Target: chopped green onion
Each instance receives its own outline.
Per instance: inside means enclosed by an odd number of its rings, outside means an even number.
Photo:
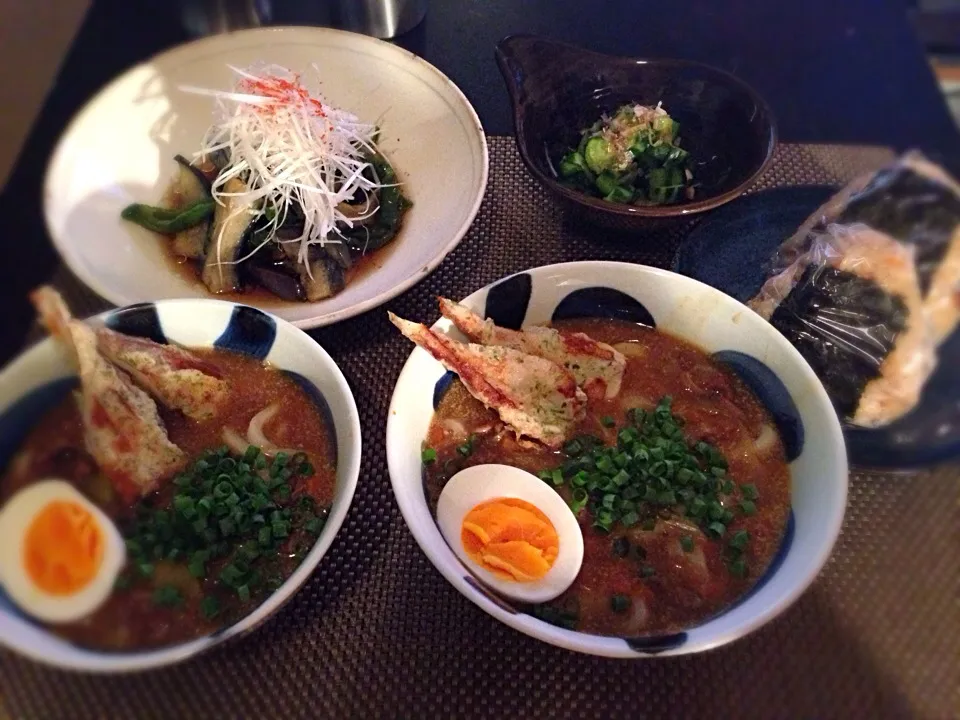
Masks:
[[[220,572],[218,579],[224,584],[231,587],[238,586],[244,575],[243,571],[239,569],[235,563],[232,563],[225,566]]]
[[[747,577],[747,564],[743,557],[736,557],[729,565],[729,570],[731,574],[739,578]]]
[[[123,590],[127,589],[132,586],[133,582],[132,578],[126,574],[120,574],[116,579],[114,583],[114,590]]]
[[[172,608],[181,605],[183,601],[182,595],[176,587],[169,585],[164,585],[155,589],[152,598],[153,603],[160,606]]]
[[[578,456],[583,450],[583,446],[580,441],[575,439],[566,443],[564,447],[564,451],[567,455],[572,456]]]
[[[749,541],[749,532],[742,528],[734,533],[729,541],[729,546],[738,550],[744,550]]]
[[[711,522],[707,527],[708,532],[715,538],[721,537],[725,534],[726,530],[726,526],[720,522]]]
[[[200,612],[205,619],[211,619],[219,613],[219,604],[216,598],[212,596],[207,596],[200,602]]]
[[[628,539],[621,536],[614,540],[612,544],[612,550],[614,555],[621,558],[625,558],[630,552],[630,543]]]
[[[306,521],[304,528],[308,533],[315,535],[319,535],[323,528],[325,523],[324,519],[316,517]]]
[[[572,510],[575,514],[580,512],[587,504],[589,497],[588,493],[582,488],[578,488],[573,491],[570,505]]]
[[[622,613],[628,610],[631,605],[631,600],[629,596],[622,594],[615,594],[611,596],[610,603],[611,610],[616,613]]]

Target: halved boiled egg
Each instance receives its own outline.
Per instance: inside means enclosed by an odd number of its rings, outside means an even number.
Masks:
[[[62,480],[48,479],[30,485],[17,492],[0,510],[0,582],[13,601],[26,612],[43,621],[55,623],[77,620],[93,612],[109,597],[125,559],[125,547],[121,534],[109,518],[70,484]]]
[[[575,580],[583,561],[583,536],[577,520],[562,497],[539,478],[523,470],[505,465],[488,464],[473,466],[459,472],[448,481],[438,499],[437,514],[438,525],[447,542],[462,562],[484,583],[501,594],[524,602],[537,603],[548,601],[562,594]]]

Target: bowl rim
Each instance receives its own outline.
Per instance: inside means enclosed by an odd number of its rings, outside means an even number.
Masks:
[[[829,531],[822,535],[809,572],[797,580],[779,603],[769,605],[746,621],[694,646],[688,642],[677,648],[646,651],[632,648],[621,638],[560,629],[519,613],[507,612],[494,598],[465,580],[465,571],[457,572],[460,562],[447,545],[436,546],[409,520],[418,505],[425,502],[422,493],[409,493],[399,489],[409,485],[400,472],[410,449],[391,439],[403,422],[403,405],[399,390],[401,385],[415,381],[413,363],[417,355],[427,353],[419,347],[414,348],[405,362],[397,379],[389,406],[385,438],[389,476],[394,495],[408,529],[435,569],[466,598],[497,620],[530,637],[561,648],[591,655],[623,659],[634,659],[699,653],[731,643],[757,630],[789,609],[817,578],[829,559],[839,537],[846,509],[849,485],[849,472],[844,441],[840,426],[825,390],[813,371],[796,349],[771,326],[765,325],[773,342],[811,384],[818,406],[828,411],[830,430],[829,448],[833,453],[838,475],[835,502],[827,511]],[[668,270],[639,264],[611,261],[575,261],[539,266],[508,274],[470,293],[467,297],[485,290],[513,276],[525,273],[541,273],[545,275],[574,271],[585,266],[644,275],[657,275],[732,303],[742,312],[763,320],[746,305],[704,283]],[[430,327],[447,327],[446,321],[441,318]],[[439,557],[445,552],[450,553],[452,561]]]
[[[331,547],[341,530],[352,505],[358,483],[362,453],[361,423],[354,395],[341,369],[321,344],[291,323],[266,311],[239,303],[211,298],[179,298],[148,302],[158,307],[202,304],[248,308],[265,314],[276,323],[279,337],[282,331],[312,354],[316,367],[333,381],[349,412],[333,421],[342,423],[343,434],[351,439],[345,455],[350,459],[344,468],[337,467],[337,484],[342,486],[333,499],[340,501],[340,508],[332,509],[322,532],[306,557],[292,572],[280,587],[239,620],[210,634],[175,644],[156,648],[115,652],[92,649],[66,641],[78,655],[68,660],[53,658],[29,645],[13,645],[5,635],[0,635],[0,645],[15,653],[44,665],[66,670],[102,674],[126,674],[170,666],[205,653],[216,647],[245,637],[275,617],[276,613],[293,598],[310,578]],[[44,355],[56,351],[55,340],[48,336],[37,341],[16,356],[0,370],[0,385],[13,374],[31,366]],[[135,306],[128,305],[85,317],[83,321],[101,323],[112,315]],[[12,393],[13,403],[38,385]],[[45,627],[41,629],[55,638]]]
[[[612,203],[571,189],[541,171],[534,162],[524,136],[521,102],[514,84],[506,82],[511,104],[515,141],[523,163],[536,179],[558,195],[585,207],[624,218],[657,218],[690,216],[718,207],[729,202],[745,192],[769,167],[779,143],[779,133],[776,118],[767,102],[753,87],[733,73],[699,61],[676,58],[657,58],[611,55],[530,34],[520,33],[505,36],[496,44],[495,57],[502,75],[506,77],[508,73],[502,46],[514,40],[532,40],[574,51],[585,56],[592,56],[610,64],[625,65],[662,65],[699,68],[722,78],[745,92],[763,111],[769,120],[770,130],[763,161],[742,182],[723,193],[701,200],[681,204],[640,206]]]
[[[54,232],[47,199],[55,193],[55,172],[67,155],[67,140],[103,96],[121,84],[128,76],[153,63],[174,61],[181,55],[195,53],[210,45],[235,42],[249,36],[327,35],[398,53],[405,61],[411,59],[447,87],[463,108],[470,123],[469,130],[478,137],[481,153],[479,191],[473,199],[461,225],[450,235],[450,240],[427,262],[410,275],[381,293],[334,312],[322,312],[310,318],[284,321],[298,328],[309,329],[328,326],[361,314],[382,305],[425,279],[463,241],[479,212],[489,181],[489,149],[484,129],[476,110],[459,86],[445,73],[422,57],[384,40],[359,33],[327,27],[277,25],[236,30],[229,33],[193,39],[160,51],[125,69],[97,88],[73,114],[59,134],[43,172],[41,199],[43,219],[46,232],[59,256],[86,286],[101,297],[121,307],[141,302],[160,302],[157,298],[134,298],[114,292],[94,273],[88,272],[85,267],[69,262],[61,248],[62,234]],[[274,309],[251,306],[275,316]],[[318,305],[325,301],[321,300],[295,304]],[[216,299],[212,296],[187,299]],[[282,300],[278,307],[292,304]]]

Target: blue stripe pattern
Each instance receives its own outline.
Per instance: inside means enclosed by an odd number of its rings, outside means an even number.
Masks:
[[[626,293],[607,287],[594,286],[576,290],[567,295],[555,309],[551,317],[552,321],[587,318],[607,318],[629,322],[656,328],[656,322],[649,310],[640,302]]]
[[[333,458],[338,458],[338,444],[335,420],[329,405],[319,388],[304,376],[294,371],[288,370],[282,370],[283,374],[295,382],[311,400],[320,414],[329,434],[328,439],[331,445]]]
[[[220,336],[214,343],[215,348],[244,354],[262,361],[266,359],[276,339],[277,329],[275,321],[268,315],[259,310],[244,306],[235,306],[228,325]]]
[[[111,329],[124,334],[149,339],[161,344],[169,344],[162,329],[157,309],[154,303],[140,303],[114,311],[107,316],[105,323]]]
[[[783,383],[772,369],[754,357],[738,351],[726,350],[713,353],[712,358],[736,374],[758,398],[771,415],[783,442],[787,461],[791,462],[801,455],[804,443],[804,429],[800,414],[792,398]]]
[[[485,303],[485,316],[501,327],[517,330],[522,327],[528,308],[532,292],[532,276],[527,273],[520,273],[504,280],[492,286],[488,292]]]

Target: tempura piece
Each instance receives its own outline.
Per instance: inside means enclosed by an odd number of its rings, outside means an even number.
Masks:
[[[154,402],[147,393],[135,386],[129,377],[102,357],[97,349],[97,339],[94,330],[85,324],[72,318],[60,295],[53,288],[43,287],[32,293],[31,298],[45,327],[71,350],[79,370],[80,384],[79,402],[86,448],[122,498],[129,503],[154,490],[161,479],[168,477],[181,468],[186,459],[184,453],[170,441]]]
[[[483,345],[507,347],[549,360],[568,370],[589,397],[612,399],[618,395],[626,365],[626,358],[611,346],[596,341],[582,333],[565,333],[549,327],[537,326],[525,327],[518,331],[497,326],[492,320],[482,318],[464,306],[444,298],[439,298],[441,313],[472,341]]]
[[[388,313],[391,321],[405,336],[427,351],[448,369],[458,374],[466,389],[487,407],[495,410],[503,421],[517,433],[538,440],[551,448],[558,448],[572,435],[577,423],[585,415],[587,398],[570,373],[551,361],[510,348],[459,343],[420,324],[401,319],[392,313]]]
[[[176,346],[160,344],[147,339],[124,335],[106,328],[96,330],[99,351],[109,360],[130,374],[138,385],[146,390],[167,407],[179,410],[192,419],[204,420],[215,416],[227,397],[228,385],[221,377],[216,367],[190,352]]]

